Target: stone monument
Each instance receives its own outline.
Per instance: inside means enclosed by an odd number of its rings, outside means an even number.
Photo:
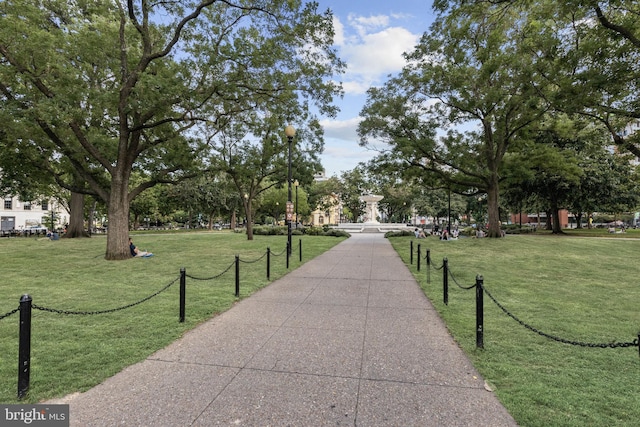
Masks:
[[[383,196],[369,194],[367,195],[360,196],[360,200],[366,203],[365,216],[364,224],[380,224],[377,219],[378,215],[378,211],[377,206],[378,202],[384,198]]]

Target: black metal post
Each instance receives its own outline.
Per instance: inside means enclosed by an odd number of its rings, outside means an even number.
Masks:
[[[295,182],[295,227],[297,230],[299,221],[298,216],[298,189],[299,183],[297,179]]]
[[[421,265],[421,246],[422,245],[418,244],[417,249],[417,271],[420,271]]]
[[[19,339],[19,358],[18,381],[18,385],[17,396],[19,400],[25,397],[29,389],[30,379],[30,355],[31,333],[31,322],[32,298],[27,293],[20,298],[20,316]]]
[[[185,321],[185,316],[186,294],[186,270],[183,266],[180,271],[180,295],[179,322],[182,323]]]
[[[483,277],[479,275],[476,278],[476,348],[484,348],[483,337],[483,293],[484,295],[483,286]]]
[[[292,147],[293,135],[287,135],[288,141],[288,202],[286,203],[291,203],[292,197]],[[288,228],[288,233],[287,260],[287,265],[289,260],[288,259],[291,255],[292,247],[292,236],[291,219],[287,218]],[[287,212],[287,217],[291,213]]]
[[[427,284],[430,284],[430,272],[431,264],[430,249],[427,249],[426,261],[427,267]]]
[[[267,250],[267,279],[270,280],[270,270],[271,258],[271,254],[270,247],[268,247]]]
[[[299,261],[302,262],[302,241],[303,240],[299,239]]]
[[[444,257],[443,262],[443,301],[445,305],[448,305],[448,259]]]
[[[289,255],[290,251],[289,242],[287,242],[286,253],[287,253],[286,260],[286,268],[289,269],[290,259]]]
[[[412,239],[410,242],[410,264],[413,265],[413,261],[414,243]]]
[[[239,255],[236,255],[235,258],[235,296],[239,298],[240,292],[240,259]]]
[[[451,190],[449,187],[448,196],[448,223],[447,228],[448,238],[450,238],[451,234]]]

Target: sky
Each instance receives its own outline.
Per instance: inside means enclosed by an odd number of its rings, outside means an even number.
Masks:
[[[369,87],[383,85],[390,74],[394,75],[401,71],[404,64],[402,54],[412,50],[423,33],[427,31],[434,18],[430,0],[352,0],[316,0],[319,4],[318,11],[332,10],[334,17],[334,28],[336,33],[334,44],[339,56],[347,65],[346,73],[338,77],[343,84],[344,98],[333,101],[341,109],[335,119],[324,117],[321,121],[325,131],[325,147],[321,160],[327,176],[340,176],[341,172],[351,170],[361,162],[368,162],[376,153],[358,145],[357,127],[360,120],[359,114],[366,101],[366,92]]]

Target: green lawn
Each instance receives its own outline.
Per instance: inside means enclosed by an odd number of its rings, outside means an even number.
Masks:
[[[434,267],[440,267],[445,257],[456,282],[464,287],[474,285],[476,275],[482,275],[485,287],[499,303],[522,321],[543,332],[571,341],[589,343],[634,342],[640,330],[640,286],[638,280],[638,257],[640,253],[640,240],[538,235],[534,236],[509,236],[504,239],[461,239],[457,241],[414,240],[414,251],[420,243],[423,257],[429,248]],[[417,260],[414,254],[414,265],[410,267],[448,326],[450,331],[518,423],[523,426],[636,426],[640,417],[640,358],[637,346],[626,348],[593,348],[563,344],[541,336],[527,329],[505,314],[486,295],[484,299],[484,350],[476,349],[475,320],[475,290],[462,290],[450,277],[448,306],[443,305],[442,270],[430,269],[431,283],[427,284],[427,270],[423,259],[421,271],[417,272]],[[411,237],[390,239],[405,262],[409,263]]]
[[[640,251],[640,240],[568,237],[539,234],[535,236],[509,236],[504,239],[463,239],[444,243],[432,238],[419,241],[423,256],[429,248],[434,266],[440,266],[445,256],[459,285],[472,286],[478,273],[484,277],[485,288],[514,315],[539,330],[568,340],[589,343],[629,342],[637,338],[640,322],[637,256]],[[640,359],[637,348],[586,348],[559,343],[533,333],[504,314],[489,298],[485,297],[485,350],[475,349],[475,291],[461,289],[450,279],[449,306],[442,304],[442,272],[431,269],[431,283],[427,284],[427,272],[423,259],[421,271],[417,273],[415,256],[412,270],[459,343],[521,426],[633,426],[640,417]],[[283,252],[287,236],[257,236],[249,242],[244,235],[225,232],[196,233],[135,235],[136,244],[155,253],[153,258],[111,262],[103,260],[105,237],[77,240],[0,239],[0,316],[17,308],[21,294],[28,293],[39,306],[72,311],[95,311],[120,307],[152,295],[177,279],[183,266],[192,277],[213,277],[231,266],[237,253],[245,262],[259,259],[269,246],[276,255]],[[234,268],[215,281],[187,280],[186,323],[178,323],[178,283],[146,302],[124,310],[98,315],[72,315],[33,310],[31,391],[25,402],[35,402],[87,389],[177,339],[182,333],[230,306],[237,300],[234,295]],[[16,403],[17,382],[18,313],[0,320],[0,402]],[[266,258],[254,263],[241,263],[241,293],[242,298],[266,284]],[[304,261],[338,243],[341,238],[303,236]],[[411,237],[389,239],[408,264]],[[286,273],[284,255],[272,257],[272,281]],[[295,236],[291,270],[299,265],[297,254],[299,236]]]
[[[89,389],[128,366],[141,360],[172,342],[188,330],[214,315],[231,307],[235,301],[235,254],[240,255],[240,292],[242,299],[269,283],[266,277],[266,256],[258,261],[271,248],[271,281],[287,273],[285,256],[286,236],[257,236],[250,242],[243,233],[221,232],[149,234],[134,235],[135,244],[154,253],[153,257],[115,262],[103,260],[107,240],[104,236],[82,239],[52,241],[33,238],[2,238],[0,244],[0,317],[17,308],[22,294],[30,294],[34,305],[58,310],[87,312],[113,309],[134,303],[154,294],[171,284],[165,291],[142,303],[126,309],[104,314],[60,314],[34,309],[32,318],[31,385],[29,395],[22,401],[31,403]],[[17,403],[18,344],[19,312],[0,320],[0,403]],[[294,236],[290,271],[300,265],[298,251],[299,243],[302,239],[303,263],[343,240],[335,237]],[[211,278],[232,267],[218,279],[204,281],[187,279],[186,321],[179,324],[179,274],[182,267],[192,277]]]

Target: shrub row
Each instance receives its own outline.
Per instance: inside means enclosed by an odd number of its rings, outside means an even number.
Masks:
[[[306,227],[303,229],[292,228],[292,235],[299,235],[324,236],[343,237],[347,237],[351,236],[347,232],[327,227]],[[255,235],[287,235],[289,229],[285,226],[256,226],[253,231]]]

